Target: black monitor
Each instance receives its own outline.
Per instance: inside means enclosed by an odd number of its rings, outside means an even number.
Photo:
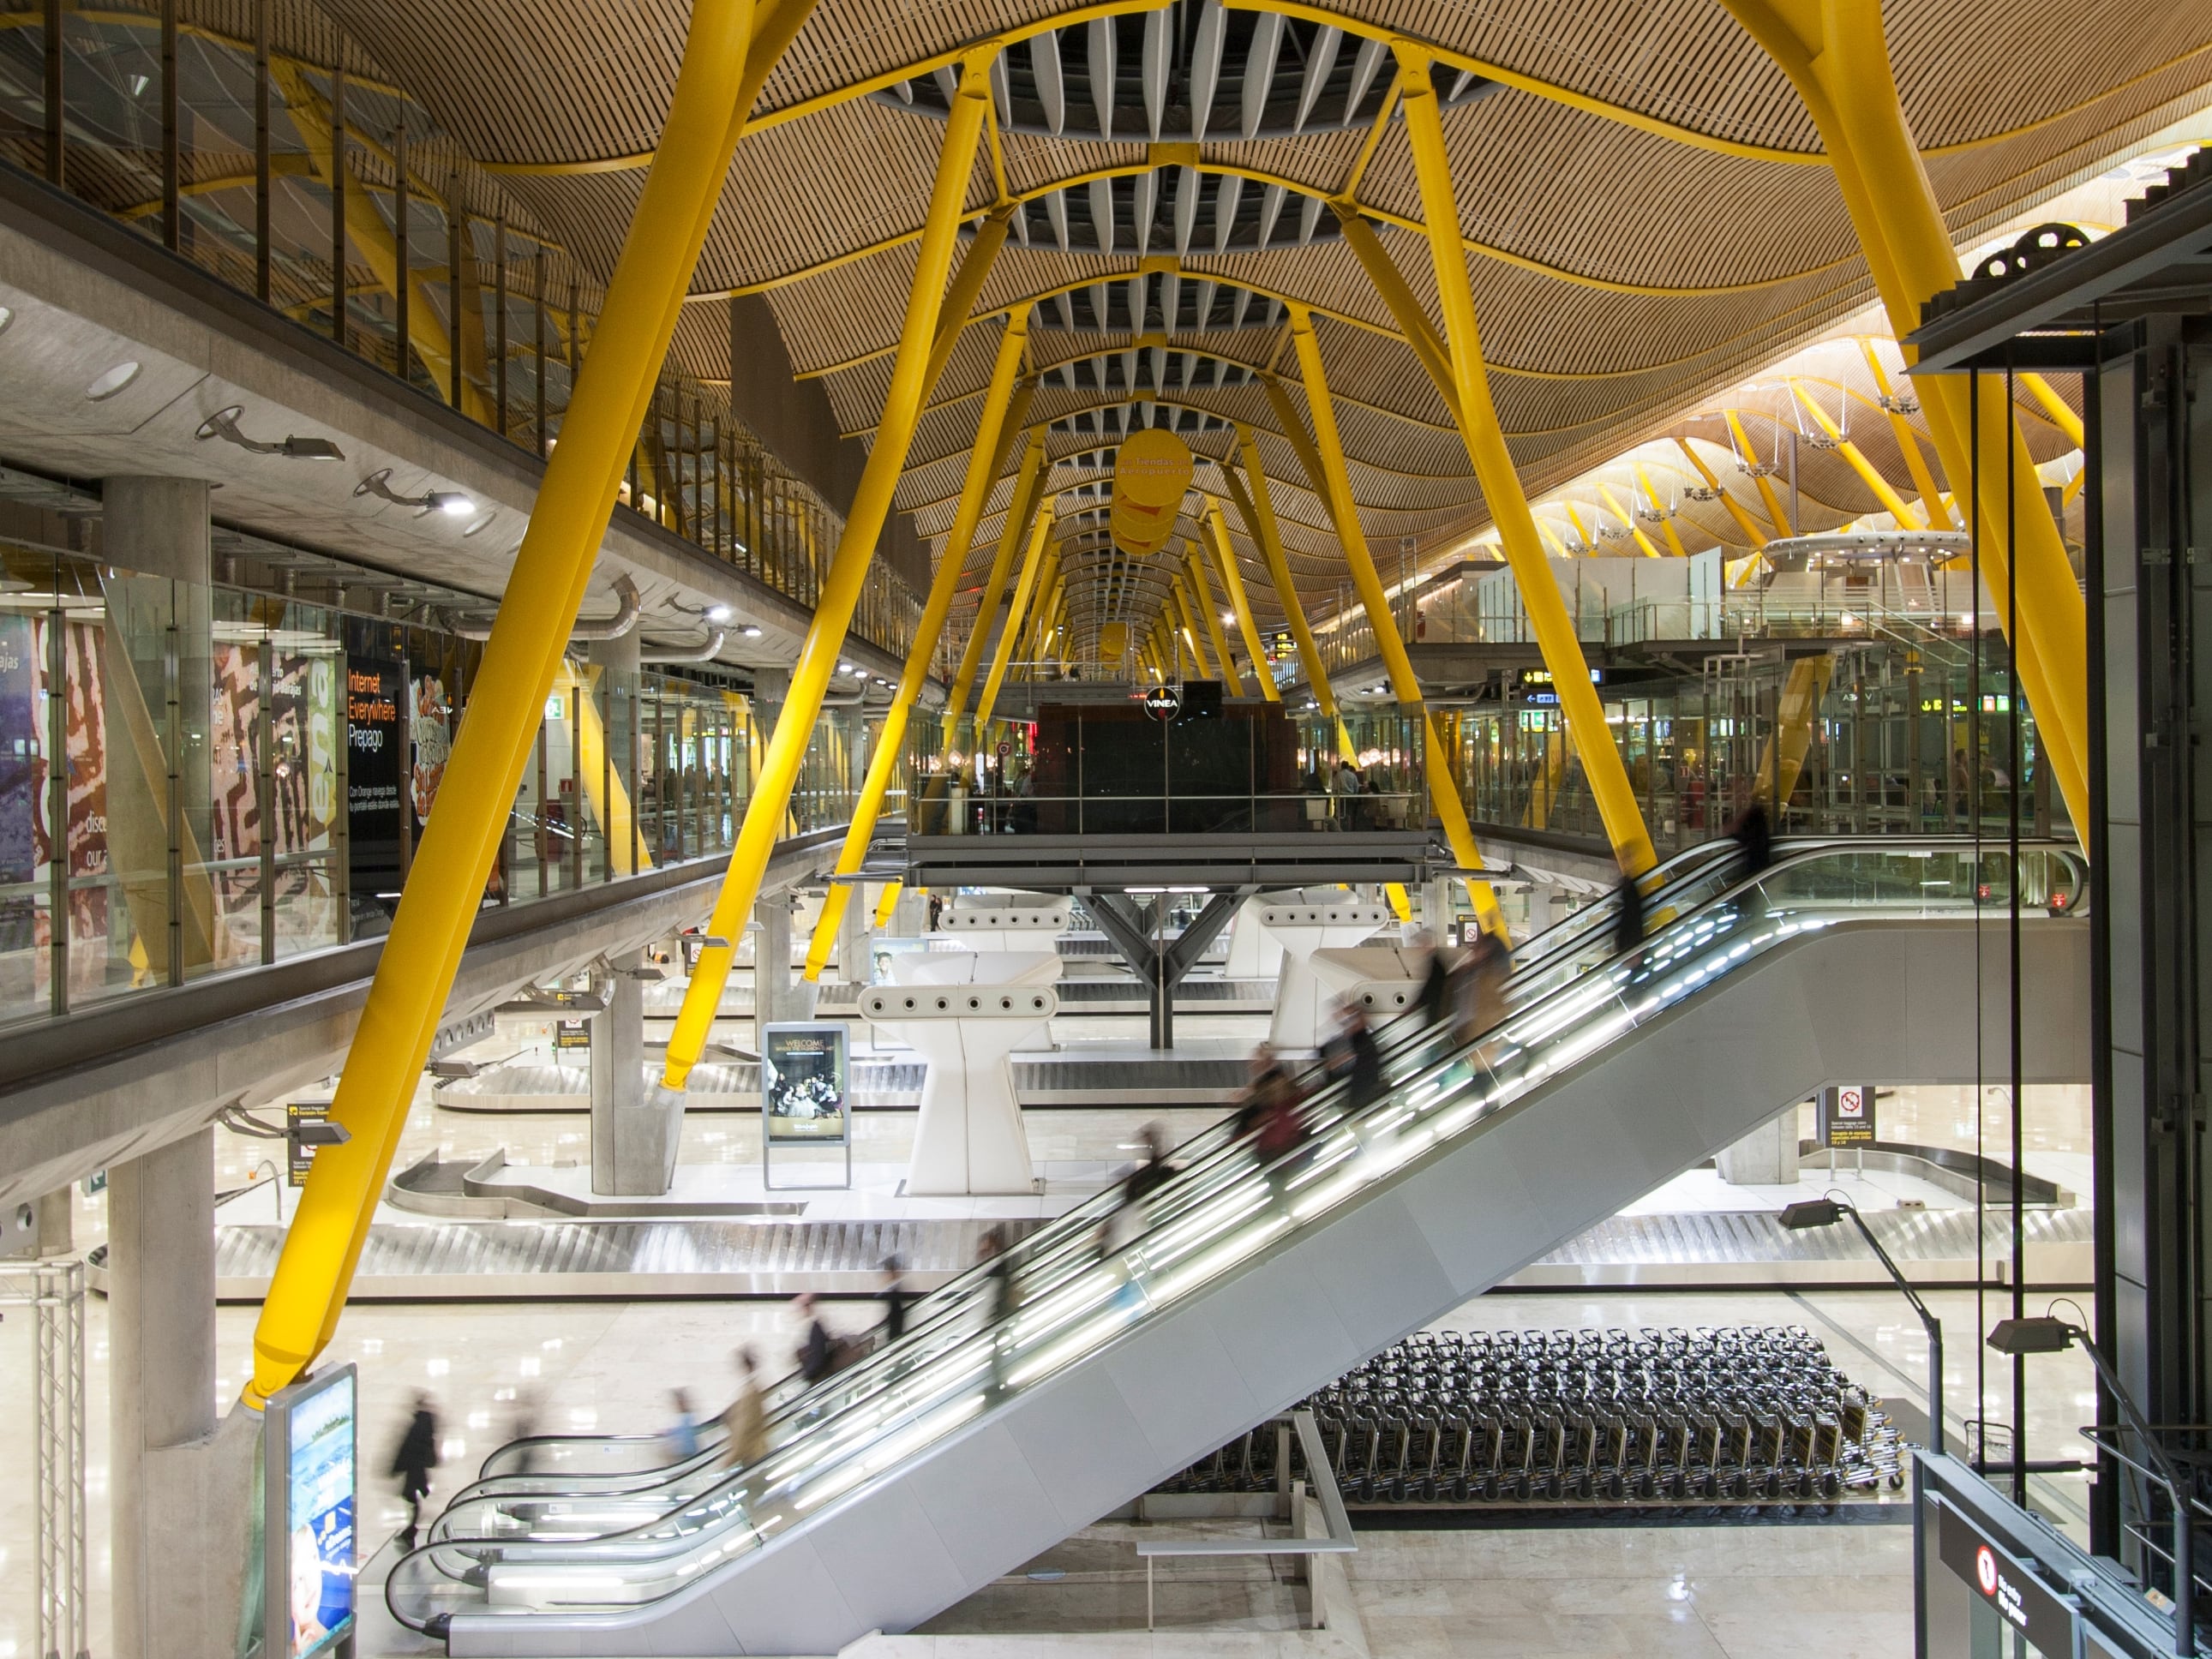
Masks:
[[[1176,720],[1178,724],[1200,720],[1217,720],[1222,717],[1224,687],[1218,680],[1189,680],[1182,685],[1182,704]]]

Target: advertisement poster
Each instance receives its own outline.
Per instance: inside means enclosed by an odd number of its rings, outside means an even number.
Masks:
[[[36,830],[46,773],[39,717],[37,630],[28,616],[0,615],[0,887],[19,887],[30,884],[40,862]],[[27,894],[0,899],[0,1006],[28,1002],[35,994],[38,903]]]
[[[270,1609],[279,1625],[270,1649],[293,1659],[325,1652],[349,1633],[354,1621],[356,1409],[355,1371],[349,1366],[286,1393],[283,1466],[274,1473],[278,1488],[270,1510],[272,1532],[281,1522],[282,1534],[271,1539],[272,1554],[282,1554],[283,1574],[270,1583],[283,1586],[283,1601]]]
[[[1822,1091],[1820,1115],[1823,1143],[1829,1147],[1864,1147],[1876,1141],[1876,1088],[1873,1085],[1842,1085]]]
[[[409,777],[410,805],[418,829],[428,819],[446,769],[451,750],[453,711],[441,679],[426,674],[413,680],[409,724],[410,761]]]
[[[402,664],[353,657],[345,665],[349,877],[358,914],[383,915],[395,902],[401,885],[401,823],[405,729],[400,716],[407,684]]]
[[[844,1139],[849,1087],[848,1027],[836,1021],[765,1024],[762,1035],[762,1081],[764,1139],[775,1142],[836,1142]]]

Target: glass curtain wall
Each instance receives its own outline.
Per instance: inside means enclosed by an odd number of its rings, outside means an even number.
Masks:
[[[0,1024],[64,1014],[117,997],[264,965],[382,933],[437,799],[483,646],[428,622],[364,615],[346,607],[364,590],[332,586],[332,601],[145,576],[79,552],[0,539]],[[756,724],[749,699],[730,689],[667,672],[612,672],[573,656],[561,669],[484,893],[486,906],[513,905],[727,854],[750,795]],[[866,747],[859,708],[827,711],[808,752],[789,827],[805,832],[847,822]]]
[[[541,458],[555,444],[602,296],[598,276],[538,227],[530,211],[309,0],[124,0],[95,9],[55,3],[0,15],[0,161],[65,191]],[[775,460],[731,413],[725,389],[691,374],[672,356],[642,423],[619,495],[621,504],[804,605],[812,605],[842,528],[842,517]],[[860,638],[902,657],[920,613],[921,596],[880,561],[871,571],[853,625]]]

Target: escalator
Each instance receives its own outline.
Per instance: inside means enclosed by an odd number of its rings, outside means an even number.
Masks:
[[[906,1338],[775,1407],[770,1454],[753,1468],[722,1469],[718,1449],[666,1468],[644,1442],[540,1440],[503,1449],[387,1580],[386,1606],[460,1655],[828,1653],[872,1629],[909,1629],[1833,1081],[1972,1083],[1981,1051],[2002,1054],[2005,1002],[1977,972],[1977,933],[2003,923],[2015,872],[2006,859],[1954,840],[1791,843],[1769,871],[1743,882],[1726,850],[1680,858],[1646,879],[1652,930],[1640,949],[1615,955],[1609,915],[1585,911],[1525,946],[1508,1018],[1468,1045],[1443,1027],[1391,1035],[1381,1099],[1354,1111],[1334,1087],[1310,1099],[1308,1142],[1267,1167],[1222,1124],[1188,1142],[1133,1243],[1102,1249],[1113,1192],[1038,1230],[1012,1255],[1018,1305],[993,1320],[994,1281],[973,1272],[915,1305]],[[2087,1068],[2085,871],[2068,848],[2036,844],[2021,855],[2021,1044],[2027,1081],[2079,1080]]]

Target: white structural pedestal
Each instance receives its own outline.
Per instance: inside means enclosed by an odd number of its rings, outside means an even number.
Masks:
[[[917,1195],[1030,1194],[1034,1191],[1034,1176],[1008,1057],[1046,1030],[1058,1006],[1056,992],[1043,983],[957,986],[918,984],[872,988],[860,996],[860,1013],[879,1030],[914,1048],[927,1065],[907,1192]],[[975,970],[987,970],[986,958],[978,953]],[[1036,953],[989,953],[1001,958]],[[963,953],[945,952],[948,962]]]
[[[1269,1041],[1279,1049],[1306,1050],[1318,1047],[1326,1010],[1322,992],[1310,969],[1310,959],[1316,950],[1339,950],[1361,944],[1394,919],[1386,906],[1342,903],[1264,905],[1259,912],[1260,925],[1284,950]]]
[[[1027,1193],[1032,1189],[1032,1172],[1012,1079],[1010,1054],[1046,1030],[1058,1005],[1052,986],[1063,965],[1055,950],[908,952],[891,959],[894,986],[873,988],[861,998],[862,1016],[921,1054],[927,1067],[907,1190],[916,1194]]]
[[[1393,945],[1370,945],[1315,951],[1307,964],[1317,988],[1319,1018],[1324,1030],[1332,1021],[1334,1009],[1348,998],[1360,1003],[1370,1024],[1378,1024],[1409,1009],[1419,1000],[1425,972],[1414,952]]]
[[[1224,976],[1231,980],[1273,980],[1279,975],[1284,954],[1283,944],[1261,921],[1261,911],[1270,907],[1270,901],[1259,895],[1243,901],[1231,923]]]
[[[941,918],[940,931],[971,949],[983,952],[1018,951],[1039,948],[1070,929],[1073,901],[1065,898],[1041,900],[1008,896],[1009,902],[998,904],[975,902],[949,910]]]

